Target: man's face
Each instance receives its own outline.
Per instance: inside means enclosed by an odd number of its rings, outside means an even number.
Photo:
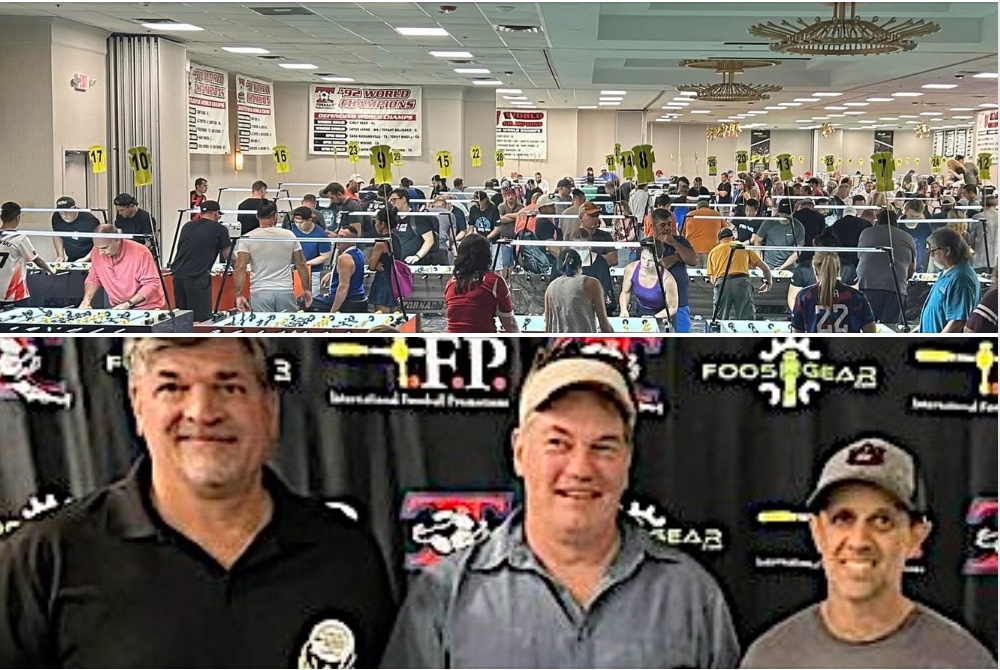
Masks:
[[[699,178],[695,178],[694,181],[694,187],[699,188],[702,186],[702,180]]]
[[[599,227],[600,222],[599,213],[581,212],[580,217],[580,226],[592,233]]]
[[[78,212],[60,212],[60,216],[64,222],[69,223],[73,222],[78,218],[79,214]]]
[[[304,232],[308,232],[312,227],[312,223],[311,219],[306,219],[297,215],[293,217],[293,222],[298,229]]]
[[[96,238],[94,241],[94,247],[100,255],[115,258],[117,257],[121,249],[122,244],[120,239]]]
[[[621,497],[626,487],[631,459],[631,450],[623,417],[604,397],[592,391],[583,390],[569,392],[545,411],[532,414],[524,425],[515,431],[513,439],[515,472],[524,479],[527,514],[538,521],[537,527],[556,536],[571,537],[578,541],[607,532],[614,525]]]
[[[512,191],[508,191],[504,193],[505,202],[509,208],[515,205],[517,200],[517,196],[516,192]]]
[[[542,179],[542,175],[540,172],[536,172],[534,176],[536,183],[540,183]]]
[[[115,206],[116,213],[124,218],[132,218],[137,213],[138,209],[137,205],[119,206]]]
[[[842,200],[846,199],[849,195],[850,191],[850,185],[846,184],[842,184],[838,187],[837,196]]]
[[[203,195],[207,192],[208,188],[208,183],[207,182],[196,185],[195,189],[198,194]]]
[[[727,173],[723,173],[721,176],[721,182],[724,183],[728,183],[729,179],[729,175]]]
[[[409,205],[407,199],[394,194],[391,194],[388,199],[388,203],[400,211],[409,211]]]
[[[671,217],[670,219],[662,220],[656,218],[652,218],[653,227],[656,235],[662,235],[666,233],[673,234],[675,233],[675,223]]]
[[[246,490],[258,482],[262,466],[277,444],[279,425],[279,401],[276,393],[262,385],[250,356],[237,341],[213,340],[197,346],[167,349],[153,354],[142,369],[133,372],[129,382],[129,390],[139,431],[148,445],[154,473],[154,481],[167,481],[203,498],[223,498]]]
[[[339,194],[331,194],[330,197],[331,203],[339,206],[343,204],[346,199],[346,193]]]
[[[561,200],[568,200],[571,190],[568,186],[562,186],[557,188],[556,193],[560,201]]]
[[[903,571],[906,561],[920,556],[922,544],[931,529],[928,523],[913,524],[908,514],[899,508],[892,497],[877,487],[859,483],[849,483],[836,488],[832,493],[825,508],[810,521],[812,538],[821,557],[828,584],[829,599],[858,605],[883,602],[901,592]]]

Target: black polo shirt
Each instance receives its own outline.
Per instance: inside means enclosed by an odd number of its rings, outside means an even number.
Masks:
[[[172,275],[181,278],[196,278],[207,274],[221,251],[231,245],[228,228],[218,222],[200,218],[184,225],[180,232],[176,256],[171,264]]]
[[[154,220],[148,212],[138,207],[136,214],[130,219],[117,214],[115,221],[115,225],[123,234],[134,234],[153,235],[153,230]],[[143,238],[137,238],[132,240],[151,248],[152,242],[152,237],[147,237]]]
[[[300,660],[333,662],[353,648],[359,667],[374,667],[378,662],[395,612],[382,554],[368,534],[321,503],[294,495],[268,470],[264,482],[274,501],[273,518],[228,572],[198,546],[168,526],[157,515],[148,499],[150,462],[143,458],[130,476],[75,503],[50,518],[21,528],[0,544],[0,667],[299,667]]]
[[[99,223],[98,219],[92,214],[88,212],[80,212],[72,222],[66,223],[58,212],[52,215],[52,229],[57,232],[74,233],[93,233]],[[62,237],[62,241],[68,262],[76,261],[90,253],[93,247],[93,238]]]

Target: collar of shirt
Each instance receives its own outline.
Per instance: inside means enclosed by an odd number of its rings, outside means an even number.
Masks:
[[[471,571],[486,572],[495,570],[505,563],[518,570],[532,571],[548,577],[548,573],[526,542],[524,530],[523,509],[518,509],[479,546],[472,552],[467,566]],[[620,549],[609,568],[607,578],[613,583],[624,579],[635,571],[645,558],[676,563],[677,557],[674,549],[658,543],[628,519],[620,517],[618,523],[621,539]]]
[[[107,522],[109,530],[125,539],[137,540],[148,539],[165,540],[170,531],[154,509],[150,496],[151,476],[151,462],[147,456],[141,456],[128,475],[109,489],[107,504],[108,513]],[[310,507],[295,503],[297,496],[289,490],[274,471],[265,466],[263,472],[263,484],[270,494],[274,504],[273,517],[264,530],[272,529],[283,546],[317,544],[330,527],[319,514],[311,512]]]

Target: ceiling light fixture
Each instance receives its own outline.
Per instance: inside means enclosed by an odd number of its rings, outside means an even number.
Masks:
[[[806,103],[807,102],[811,103],[812,102],[817,102],[821,101],[817,98],[795,98],[793,101]]]
[[[990,79],[998,79],[998,73],[994,72],[983,72],[985,73],[980,73],[973,75],[973,78]]]
[[[846,102],[842,104],[846,107],[862,107],[871,105],[867,102]]]
[[[456,68],[452,71],[459,74],[489,74],[490,70],[487,68]]]
[[[622,96],[627,94],[627,92],[622,90],[602,90],[599,95],[610,96],[615,96],[622,95]]]
[[[827,106],[823,108],[826,110],[839,111],[843,111],[847,109],[847,107],[845,106]]]
[[[473,56],[471,52],[465,51],[428,51],[429,55],[439,58],[472,58]]]
[[[279,67],[287,69],[301,70],[318,69],[316,65],[308,63],[278,63]]]
[[[147,29],[167,31],[176,31],[180,32],[187,31],[203,31],[204,29],[192,24],[169,21],[160,21],[156,22],[144,22],[140,24]]]
[[[697,96],[697,93],[692,91],[678,91],[678,95],[682,96],[693,97]]]
[[[450,35],[444,28],[436,27],[398,27],[394,30],[399,34],[404,36],[419,37],[446,37]]]
[[[891,95],[895,98],[906,97],[919,97],[923,95],[923,93],[917,92],[898,92]]]
[[[495,93],[502,94],[514,94],[518,95],[522,94],[522,89],[512,89],[498,88]]]
[[[815,97],[838,97],[844,94],[837,92],[817,92],[812,94]]]
[[[257,47],[222,47],[223,50],[231,53],[240,54],[253,54],[258,55],[271,53],[268,50]]]
[[[926,84],[921,86],[922,89],[935,89],[944,90],[956,88],[958,84]]]
[[[583,106],[578,106],[578,109],[585,110],[593,110],[597,109],[597,105],[581,105]]]
[[[355,80],[349,77],[335,76],[322,76],[321,80],[328,82],[347,83],[354,82]]]
[[[524,33],[536,33],[541,32],[542,29],[538,26],[528,25],[509,25],[501,24],[494,27],[499,32]]]
[[[706,69],[713,69],[723,77],[723,82],[714,84],[696,84],[679,86],[678,90],[695,92],[699,100],[722,102],[752,102],[770,99],[769,93],[782,90],[782,86],[747,84],[735,81],[735,75],[743,73],[746,69],[776,66],[778,61],[760,60],[684,60],[679,63],[683,67]]]
[[[477,79],[472,81],[472,85],[493,86],[499,86],[503,84],[503,82],[499,80],[493,79]]]
[[[692,114],[710,114],[713,112],[710,110],[690,110],[691,115]],[[957,118],[959,117],[954,117]]]
[[[867,98],[867,102],[893,102],[894,100],[893,98],[875,97]]]
[[[772,22],[751,26],[748,31],[750,35],[771,40],[770,49],[777,52],[814,55],[862,55],[885,54],[912,51],[917,45],[912,39],[940,32],[940,25],[919,20],[908,19],[900,23],[893,17],[881,22],[877,16],[868,22],[857,16],[856,2],[835,2],[833,8],[833,18],[825,20],[816,19],[811,25],[800,18],[795,25],[784,19],[780,25]]]

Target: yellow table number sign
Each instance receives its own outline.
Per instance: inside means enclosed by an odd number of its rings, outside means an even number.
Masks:
[[[500,149],[495,151],[495,162],[497,167],[504,167],[505,154],[504,150]]]
[[[375,179],[377,184],[392,183],[392,171],[391,167],[392,161],[392,151],[390,145],[373,145],[370,150],[370,162],[374,169],[375,173]]]
[[[106,153],[105,148],[101,145],[90,146],[88,150],[88,154],[93,174],[101,174],[106,172]]]
[[[792,166],[793,162],[791,154],[786,153],[775,156],[776,165],[780,172],[780,179],[783,181],[787,181],[793,178]]]
[[[350,163],[358,163],[360,159],[360,148],[359,143],[355,141],[350,141],[352,142],[348,142],[347,151],[348,159]]]
[[[276,169],[278,174],[286,173],[290,171],[289,162],[289,158],[287,146],[283,145],[277,145],[272,150],[272,155],[276,165]]]
[[[444,178],[448,178],[452,176],[452,154],[448,151],[438,151],[435,156],[435,162],[437,166],[439,175]]]
[[[737,170],[742,171],[746,171],[748,167],[749,152],[745,150],[740,150],[736,152]]]
[[[151,170],[151,157],[148,148],[143,146],[139,146],[128,149],[128,161],[130,166],[133,171],[135,187],[152,184],[153,180]]]
[[[482,164],[482,149],[480,145],[472,145],[470,148],[470,155],[472,167],[480,167]]]
[[[893,174],[895,165],[892,152],[880,152],[871,155],[871,164],[872,170],[876,177],[876,191],[885,192],[894,190]]]

